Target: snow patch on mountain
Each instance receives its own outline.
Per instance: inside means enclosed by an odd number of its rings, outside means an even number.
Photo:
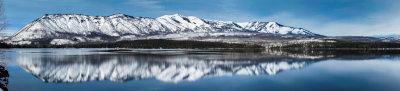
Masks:
[[[76,42],[66,39],[54,39],[49,43],[53,45],[58,45],[71,44],[75,44]]]
[[[108,16],[91,16],[76,14],[47,14],[25,26],[10,38],[7,42],[15,44],[30,44],[39,41],[48,41],[49,43],[56,44],[76,43],[83,42],[110,41],[123,40],[134,40],[140,38],[148,38],[149,36],[161,38],[167,37],[168,38],[174,38],[174,36],[184,36],[182,37],[175,37],[175,39],[190,39],[193,37],[202,37],[212,35],[244,35],[248,35],[252,33],[263,34],[290,35],[315,36],[321,36],[304,29],[284,26],[275,22],[249,22],[237,23],[229,21],[220,21],[203,19],[192,16],[184,16],[176,14],[172,15],[165,15],[157,18],[139,17],[135,17],[123,14],[116,14]],[[191,35],[192,36],[184,37],[187,35]]]

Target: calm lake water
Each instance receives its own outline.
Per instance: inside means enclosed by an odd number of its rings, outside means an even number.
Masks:
[[[0,49],[0,64],[5,67],[0,75],[1,85],[5,89],[12,91],[87,91],[91,90],[98,91],[127,91],[138,90],[142,91],[153,90],[168,90],[201,91],[217,90],[234,91],[238,90],[241,91],[270,90],[275,91],[327,91],[332,90],[347,91],[400,91],[400,56],[400,52],[395,51],[389,52],[365,52],[317,53],[313,52],[307,53],[293,53],[277,51],[248,52],[238,51],[204,50],[195,50],[173,49],[166,50],[156,49],[50,49]],[[3,74],[4,70],[8,71],[8,76]]]

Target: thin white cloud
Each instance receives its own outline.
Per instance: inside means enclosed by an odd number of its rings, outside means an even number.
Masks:
[[[369,18],[353,21],[328,21],[322,17],[316,17],[304,18],[297,16],[294,13],[282,11],[283,12],[270,12],[275,14],[268,16],[258,16],[244,11],[240,11],[240,1],[234,0],[222,0],[215,3],[220,6],[218,6],[211,12],[202,9],[196,10],[185,10],[187,9],[171,10],[165,9],[161,1],[151,0],[129,0],[123,4],[138,6],[137,7],[149,8],[146,13],[154,13],[154,15],[162,13],[167,14],[179,13],[184,15],[197,16],[201,18],[217,20],[232,21],[240,22],[261,21],[275,21],[284,25],[304,28],[316,33],[332,36],[351,35],[377,35],[396,34],[400,34],[400,9],[399,11],[400,6],[397,0],[393,0],[392,7],[390,8],[391,12],[382,13],[378,13],[367,15]],[[41,0],[44,1],[49,1],[47,0]]]
[[[284,25],[297,27],[301,27],[309,30],[313,32],[325,35],[334,36],[362,36],[381,35],[400,34],[400,12],[393,12],[382,14],[373,14],[368,16],[370,17],[363,20],[355,21],[326,21],[325,19],[313,18],[309,18],[305,19],[303,18],[297,17],[293,14],[286,12],[282,13],[280,13],[270,16],[264,18],[260,18],[257,20],[266,21],[275,21]]]
[[[163,6],[159,4],[160,2],[161,1],[149,0],[131,0],[125,3],[126,4],[133,5],[141,7],[155,9],[159,9],[164,8]]]
[[[5,35],[7,36],[11,36],[12,35],[17,31],[19,30],[16,29],[8,29],[0,31],[0,35],[6,34]]]
[[[319,27],[316,26],[316,29],[326,32],[331,35],[385,35],[396,34],[400,34],[400,25],[399,27],[400,21],[400,13],[389,13],[387,14],[382,14],[372,15],[370,16],[374,18],[368,18],[371,20],[367,20],[356,22],[334,22],[328,23],[323,26]]]
[[[276,13],[276,14],[270,16],[262,17],[257,16],[238,11],[228,11],[230,12],[219,13],[208,17],[215,17],[218,19],[234,21],[240,22],[255,21],[262,21],[266,22],[271,21],[275,21],[281,24],[289,26],[298,27],[304,28],[316,33],[324,35],[333,36],[364,36],[381,35],[400,34],[400,11],[398,12],[394,11],[385,13],[379,13],[368,15],[366,15],[370,17],[360,20],[354,21],[328,21],[322,17],[304,18],[298,17],[294,14],[287,12]]]
[[[314,16],[309,18],[305,18],[299,17],[292,13],[288,12],[281,12],[268,16],[262,17],[254,15],[241,11],[237,10],[237,4],[233,3],[221,3],[220,6],[221,12],[209,15],[205,18],[210,18],[224,20],[240,22],[258,21],[262,21],[266,22],[271,21],[275,21],[284,25],[304,28],[316,33],[331,36],[364,36],[381,35],[400,34],[400,10],[397,9],[400,7],[397,2],[399,1],[393,1],[390,6],[392,6],[390,11],[385,13],[381,12],[368,15],[367,14],[368,18],[366,18],[359,20],[340,21],[330,20],[325,17],[321,16]],[[192,13],[196,11],[191,11]],[[189,11],[185,13],[190,13]]]

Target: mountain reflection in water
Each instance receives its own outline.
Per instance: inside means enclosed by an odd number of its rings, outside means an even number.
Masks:
[[[194,81],[206,77],[240,75],[274,75],[282,71],[302,68],[310,64],[333,57],[332,55],[309,55],[297,54],[293,55],[286,53],[275,52],[261,53],[217,53],[213,54],[196,52],[197,53],[185,54],[180,54],[179,52],[167,53],[164,51],[157,51],[147,52],[146,54],[140,53],[132,53],[108,51],[110,54],[95,54],[73,55],[39,55],[19,56],[16,60],[17,64],[26,71],[30,73],[45,82],[68,83],[94,81],[108,80],[114,82],[120,82],[132,80],[151,79],[156,79],[165,82],[169,82]],[[347,57],[339,57],[343,59],[349,58],[353,59],[358,58],[366,58],[364,57]]]
[[[203,77],[214,76],[241,75],[260,75],[264,74],[269,75],[273,75],[281,71],[301,68],[311,62],[303,61],[257,61],[247,60],[249,61],[222,60],[214,59],[214,60],[198,58],[190,56],[171,56],[137,55],[95,55],[73,56],[38,56],[22,57],[17,59],[17,63],[24,69],[42,80],[46,82],[82,82],[96,80],[125,81],[129,80],[146,79],[154,78],[166,82],[178,82],[184,80],[193,81]]]

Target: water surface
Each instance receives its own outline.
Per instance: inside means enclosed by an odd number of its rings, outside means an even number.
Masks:
[[[248,91],[257,90],[289,91],[298,90],[314,90],[319,91],[334,90],[365,91],[400,91],[400,58],[397,52],[373,52],[369,53],[361,52],[348,52],[336,53],[328,52],[315,54],[315,52],[307,53],[274,51],[252,52],[234,51],[183,49],[89,49],[1,49],[1,59],[2,64],[8,72],[9,77],[2,76],[9,81],[1,81],[11,91],[60,91],[83,90],[81,91],[94,90],[102,91],[117,90],[127,91],[136,90],[189,90],[194,91],[217,90],[225,90],[229,91],[236,90]]]

